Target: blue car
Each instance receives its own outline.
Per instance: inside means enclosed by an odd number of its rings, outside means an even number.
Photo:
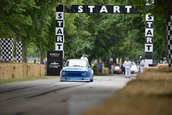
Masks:
[[[88,61],[83,59],[70,59],[66,61],[65,66],[65,68],[64,66],[60,73],[60,79],[61,83],[63,81],[88,81],[92,82],[93,80],[94,73],[91,67],[90,66]]]

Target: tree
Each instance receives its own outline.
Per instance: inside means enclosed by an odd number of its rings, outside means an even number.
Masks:
[[[46,55],[47,54],[47,50],[49,47],[49,42],[52,43],[52,39],[54,42],[55,36],[49,36],[50,34],[54,34],[56,32],[50,32],[50,28],[54,28],[52,26],[56,27],[55,26],[55,23],[51,22],[55,20],[52,18],[56,18],[53,16],[55,13],[55,0],[48,1],[44,0],[46,1],[37,0],[36,3],[37,6],[39,6],[39,8],[33,8],[30,12],[31,18],[32,16],[33,24],[31,32],[32,34],[31,36],[33,41],[36,45],[38,48],[40,52],[40,55],[41,63],[43,63],[43,59]],[[53,39],[51,38],[53,37]],[[53,26],[52,24],[53,23]]]
[[[57,2],[54,0],[47,1],[45,0],[24,0],[20,1],[8,0],[1,0],[0,3],[1,8],[0,11],[0,16],[3,18],[0,18],[0,37],[10,37],[15,38],[22,39],[24,46],[25,51],[27,51],[27,47],[31,44],[35,47],[36,46],[40,53],[41,58],[42,60],[48,50],[54,50],[55,36],[55,26],[56,24],[55,19],[56,5],[64,4],[68,7],[74,4],[98,4],[102,5],[109,4],[122,4],[126,5],[130,4],[137,7],[141,13],[136,15],[122,14],[118,15],[114,14],[73,14],[65,13],[65,41],[64,46],[65,58],[78,58],[84,53],[88,54],[90,59],[106,58],[113,57],[130,57],[134,59],[143,53],[144,45],[144,18],[144,14],[151,11],[156,17],[154,23],[155,36],[154,41],[154,54],[156,58],[160,57],[163,54],[166,42],[165,37],[165,25],[167,18],[171,13],[169,6],[171,6],[171,0],[164,0],[169,3],[167,5],[161,0],[157,0],[151,9],[145,10],[145,0],[138,1],[132,0],[93,0],[58,0]],[[25,59],[27,55],[27,52],[25,52]],[[164,11],[168,10],[168,12]]]

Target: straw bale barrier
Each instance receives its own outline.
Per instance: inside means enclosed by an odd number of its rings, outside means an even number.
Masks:
[[[144,72],[164,72],[171,73],[172,72],[172,68],[169,67],[168,64],[158,64],[157,66],[153,67],[146,67],[144,68]]]
[[[109,74],[109,69],[107,68],[103,68],[102,73],[105,74]]]
[[[35,77],[44,76],[46,72],[45,65],[41,64],[37,64],[21,63],[1,63],[0,66],[0,79],[18,78],[27,77],[31,77],[29,76]]]

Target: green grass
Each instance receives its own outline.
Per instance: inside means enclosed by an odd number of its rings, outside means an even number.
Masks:
[[[0,84],[10,83],[22,81],[29,81],[33,80],[46,79],[57,78],[57,76],[42,76],[40,77],[30,77],[18,78],[4,79],[0,79]]]

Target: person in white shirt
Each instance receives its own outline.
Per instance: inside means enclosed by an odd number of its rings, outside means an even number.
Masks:
[[[48,58],[44,57],[43,62],[45,64],[47,64],[47,59]]]
[[[125,77],[128,78],[126,77],[130,78],[131,76],[131,66],[132,64],[130,60],[129,59],[128,57],[124,62],[123,66],[125,67]]]
[[[145,60],[143,58],[140,63],[140,72],[141,74],[144,70]]]
[[[163,63],[164,64],[168,64],[168,62],[166,57],[164,57],[163,60],[162,64]]]
[[[113,63],[112,62],[111,69],[111,74],[115,73],[114,72],[115,67]]]
[[[80,59],[82,59],[88,61],[88,59],[84,53]]]

